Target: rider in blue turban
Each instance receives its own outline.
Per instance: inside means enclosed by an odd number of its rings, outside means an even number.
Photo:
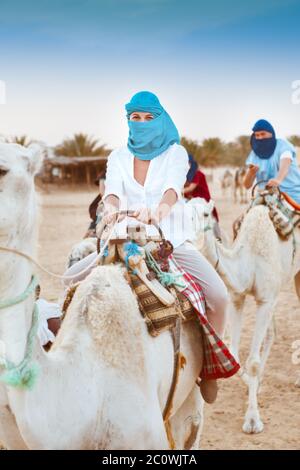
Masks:
[[[252,128],[253,132],[250,141],[252,150],[246,162],[249,168],[245,178],[245,184],[246,188],[250,188],[256,179],[259,184],[260,188],[275,186],[280,188],[280,190],[290,196],[296,203],[300,204],[300,172],[297,163],[295,148],[291,143],[284,139],[277,138],[273,127],[266,119],[259,119]]]
[[[255,123],[252,129],[253,133],[250,140],[251,146],[253,150],[258,157],[262,159],[269,159],[273,155],[277,142],[275,132],[273,127],[267,120],[261,119]],[[255,133],[260,131],[264,131],[268,132],[273,135],[266,138],[260,139],[256,138]]]

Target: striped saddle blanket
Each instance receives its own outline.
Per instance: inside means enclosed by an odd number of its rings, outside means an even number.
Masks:
[[[180,292],[172,290],[173,295],[176,295],[175,305],[167,308],[134,273],[128,271],[131,285],[137,297],[140,309],[148,328],[149,333],[153,336],[157,336],[162,332],[174,327],[179,316],[183,322],[194,320],[198,320],[198,324],[202,329],[202,333],[204,348],[204,366],[201,373],[201,377],[208,379],[226,378],[232,376],[239,370],[240,366],[232,355],[227,347],[218,336],[208,321],[205,314],[205,300],[201,286],[175,262],[174,258],[171,255],[170,259],[176,266],[177,270],[181,272],[186,284],[186,288]]]
[[[228,348],[218,336],[208,321],[205,314],[205,301],[202,289],[192,276],[187,273],[177,264],[172,256],[169,258],[176,267],[176,270],[180,272],[185,282],[185,287],[181,292],[177,291],[172,294],[176,294],[176,299],[175,306],[167,307],[161,303],[146,285],[129,268],[127,271],[132,288],[136,294],[140,309],[151,335],[156,336],[162,332],[173,327],[179,316],[183,321],[195,320],[202,329],[202,334],[204,349],[204,365],[201,373],[201,377],[210,379],[225,378],[232,376],[238,371],[240,367],[231,354]],[[73,298],[75,291],[80,282],[69,288],[65,300],[63,307],[63,319]]]
[[[280,196],[271,189],[265,189],[253,198],[250,205],[244,214],[240,216],[234,221],[233,226],[234,239],[236,238],[246,215],[254,206],[261,205],[265,205],[269,210],[269,216],[279,237],[283,240],[287,240],[293,233],[294,229],[300,225],[300,212],[299,207],[295,207],[295,202],[286,194],[282,192]]]

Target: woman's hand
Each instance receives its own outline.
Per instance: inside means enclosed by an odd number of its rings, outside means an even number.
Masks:
[[[104,224],[104,225],[108,225],[113,223],[117,220],[120,202],[118,197],[114,195],[110,195],[105,199],[104,206],[103,216],[100,222]]]
[[[101,220],[102,223],[106,225],[109,225],[113,223],[117,220],[118,214],[118,209],[113,205],[107,204],[106,206],[105,204],[103,216]]]
[[[160,221],[170,213],[171,208],[168,204],[161,202],[155,211],[154,211],[149,208],[143,208],[139,209],[134,212],[133,217],[134,217],[141,222],[147,224],[156,223],[154,224],[159,224]]]
[[[134,212],[132,216],[136,218],[139,221],[146,224],[149,224],[152,219],[153,221],[153,215],[151,209],[147,208],[144,207],[135,211]]]

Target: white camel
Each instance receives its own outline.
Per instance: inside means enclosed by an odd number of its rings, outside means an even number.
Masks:
[[[238,200],[238,192],[240,196],[240,202],[241,204],[249,202],[247,200],[247,191],[244,185],[244,179],[247,172],[247,168],[245,167],[241,167],[236,170],[234,177],[233,189],[234,201],[236,204]]]
[[[234,185],[234,177],[230,170],[226,169],[224,173],[221,179],[220,179],[223,197],[226,197],[227,191],[228,187],[229,188],[229,192],[233,191]]]
[[[96,267],[77,289],[61,329],[51,350],[47,354],[34,339],[33,361],[39,365],[39,375],[32,389],[14,387],[3,382],[0,386],[0,442],[10,449],[169,449],[169,444],[162,416],[172,381],[174,356],[172,338],[168,331],[155,338],[149,337],[145,324],[140,315],[136,299],[125,279],[123,269],[118,265]],[[0,144],[0,246],[10,247],[34,255],[36,244],[37,212],[33,178],[40,164],[39,151],[11,144]],[[0,251],[0,332],[2,361],[18,364],[22,361],[28,344],[27,335],[31,327],[34,299],[32,294],[22,302],[3,308],[4,301],[16,302],[16,296],[25,291],[32,277],[32,266],[21,257]],[[177,449],[198,447],[203,418],[203,402],[195,382],[202,364],[201,333],[192,321],[182,327],[181,350],[188,362],[181,372],[171,414],[170,426]],[[0,366],[0,376],[4,372]]]
[[[230,317],[231,343],[231,351],[238,361],[243,309],[246,296],[252,295],[257,303],[256,322],[250,351],[242,377],[248,386],[249,402],[243,426],[244,433],[258,433],[264,430],[258,407],[257,396],[264,369],[274,338],[274,311],[281,288],[294,276],[298,297],[300,297],[299,281],[300,263],[299,248],[294,255],[293,236],[287,241],[282,241],[278,236],[270,219],[267,207],[263,206],[257,206],[252,208],[245,217],[238,235],[231,248],[225,247],[215,239],[211,227],[212,223],[211,214],[214,205],[199,198],[190,201],[198,218],[198,224],[203,230],[200,239],[202,251],[204,246],[206,255],[210,261],[216,268],[226,284],[231,294]],[[296,245],[300,242],[300,236],[295,229]]]

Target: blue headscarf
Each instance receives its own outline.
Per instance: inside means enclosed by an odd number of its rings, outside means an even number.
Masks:
[[[253,133],[250,140],[251,146],[255,154],[260,158],[264,159],[268,159],[272,156],[274,152],[276,147],[277,141],[274,129],[272,125],[266,120],[262,119],[257,121],[252,129]],[[254,132],[258,131],[267,131],[273,134],[271,138],[256,139],[254,133]]]
[[[178,132],[171,118],[161,105],[157,97],[151,92],[143,91],[134,95],[129,103],[125,107],[127,114],[129,130],[128,144],[128,148],[132,154],[142,160],[151,160],[161,154],[171,145],[175,143],[179,144],[180,140]],[[154,119],[146,122],[130,121],[129,118],[133,112],[147,112],[153,115]]]
[[[188,155],[189,161],[190,165],[191,165],[186,177],[188,182],[192,182],[196,173],[198,169],[198,165],[196,161],[194,159],[193,155],[189,154]]]

